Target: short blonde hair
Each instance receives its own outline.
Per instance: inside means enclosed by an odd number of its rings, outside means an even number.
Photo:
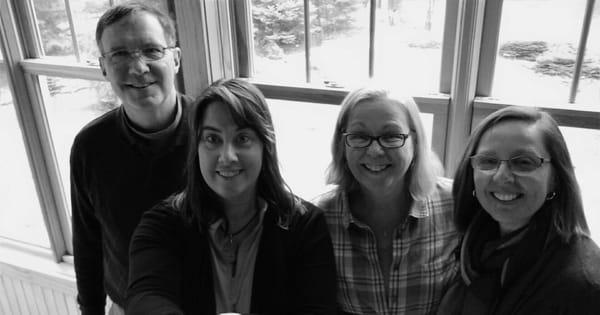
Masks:
[[[400,107],[406,113],[414,142],[414,156],[406,175],[406,180],[411,196],[416,200],[423,200],[434,190],[437,181],[437,177],[442,175],[443,171],[442,165],[436,155],[430,150],[417,105],[412,97],[406,97],[398,95],[386,89],[374,87],[363,87],[349,93],[342,102],[334,132],[331,149],[332,153],[332,160],[327,172],[327,183],[336,185],[347,192],[357,189],[359,184],[350,171],[345,156],[345,146],[343,134],[346,130],[350,114],[358,104],[367,101],[381,100]]]

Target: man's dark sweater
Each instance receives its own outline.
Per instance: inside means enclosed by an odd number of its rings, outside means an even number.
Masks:
[[[77,279],[78,300],[83,314],[104,314],[106,294],[118,305],[124,306],[128,279],[128,256],[130,239],[143,213],[161,200],[184,187],[184,171],[186,155],[186,146],[188,138],[187,118],[192,102],[191,98],[180,96],[181,111],[180,122],[167,138],[157,139],[148,139],[135,132],[129,125],[123,109],[118,108],[107,113],[85,126],[75,138],[71,153],[71,189],[74,260]]]

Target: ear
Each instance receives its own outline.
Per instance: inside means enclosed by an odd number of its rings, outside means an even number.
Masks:
[[[102,72],[102,74],[105,78],[107,75],[104,63],[104,58],[101,57],[97,60],[99,60],[99,64]]]
[[[176,47],[172,49],[174,65],[175,73],[178,73],[180,67],[181,57],[181,49],[178,47]]]

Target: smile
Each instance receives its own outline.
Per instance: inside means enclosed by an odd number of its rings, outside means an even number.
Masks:
[[[128,87],[138,89],[142,89],[147,87],[153,84],[154,84],[154,82],[150,82],[148,83],[141,83],[131,84],[127,84]]]
[[[372,164],[362,164],[363,167],[372,172],[380,172],[388,168],[391,165],[387,164],[383,165],[379,164],[378,165]]]
[[[493,192],[492,195],[497,199],[501,201],[511,201],[516,199],[520,197],[520,194],[510,193],[499,193]]]
[[[238,175],[243,171],[241,170],[218,170],[217,173],[218,175],[227,179],[232,178]]]

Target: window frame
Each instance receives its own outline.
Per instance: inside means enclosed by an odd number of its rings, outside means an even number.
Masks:
[[[19,1],[0,0],[1,38],[11,91],[42,211],[54,258],[57,262],[72,261],[71,231],[68,223],[66,197],[69,187],[63,187],[46,115],[42,91],[37,79],[39,75],[100,81],[105,81],[99,67],[73,62],[63,62],[44,57],[32,0]],[[433,114],[432,147],[444,162],[447,176],[452,177],[458,159],[461,155],[473,125],[480,117],[504,106],[515,105],[486,97],[491,91],[502,5],[502,0],[447,0],[446,7],[439,92],[428,95],[414,95],[421,113]],[[176,17],[179,43],[183,57],[179,80],[183,81],[182,92],[195,97],[213,81],[221,78],[248,77],[251,72],[253,46],[249,6],[250,0],[202,0],[181,1],[167,0]],[[247,79],[259,87],[267,98],[339,105],[349,91],[345,89],[334,89],[315,84],[284,85],[251,79]],[[542,107],[556,117],[561,126],[600,129],[600,109],[572,104]]]
[[[60,262],[65,254],[72,253],[71,236],[65,209],[66,202],[63,193],[62,183],[46,117],[44,111],[42,95],[36,80],[26,73],[20,65],[32,47],[26,47],[20,43],[28,43],[21,30],[18,26],[26,27],[25,23],[20,23],[15,12],[29,12],[30,1],[16,2],[20,7],[13,7],[14,3],[7,0],[0,0],[0,7],[1,37],[5,60],[8,72],[9,84],[12,94],[15,110],[20,127],[40,204],[53,255],[56,262]],[[34,50],[41,47],[33,44]]]

